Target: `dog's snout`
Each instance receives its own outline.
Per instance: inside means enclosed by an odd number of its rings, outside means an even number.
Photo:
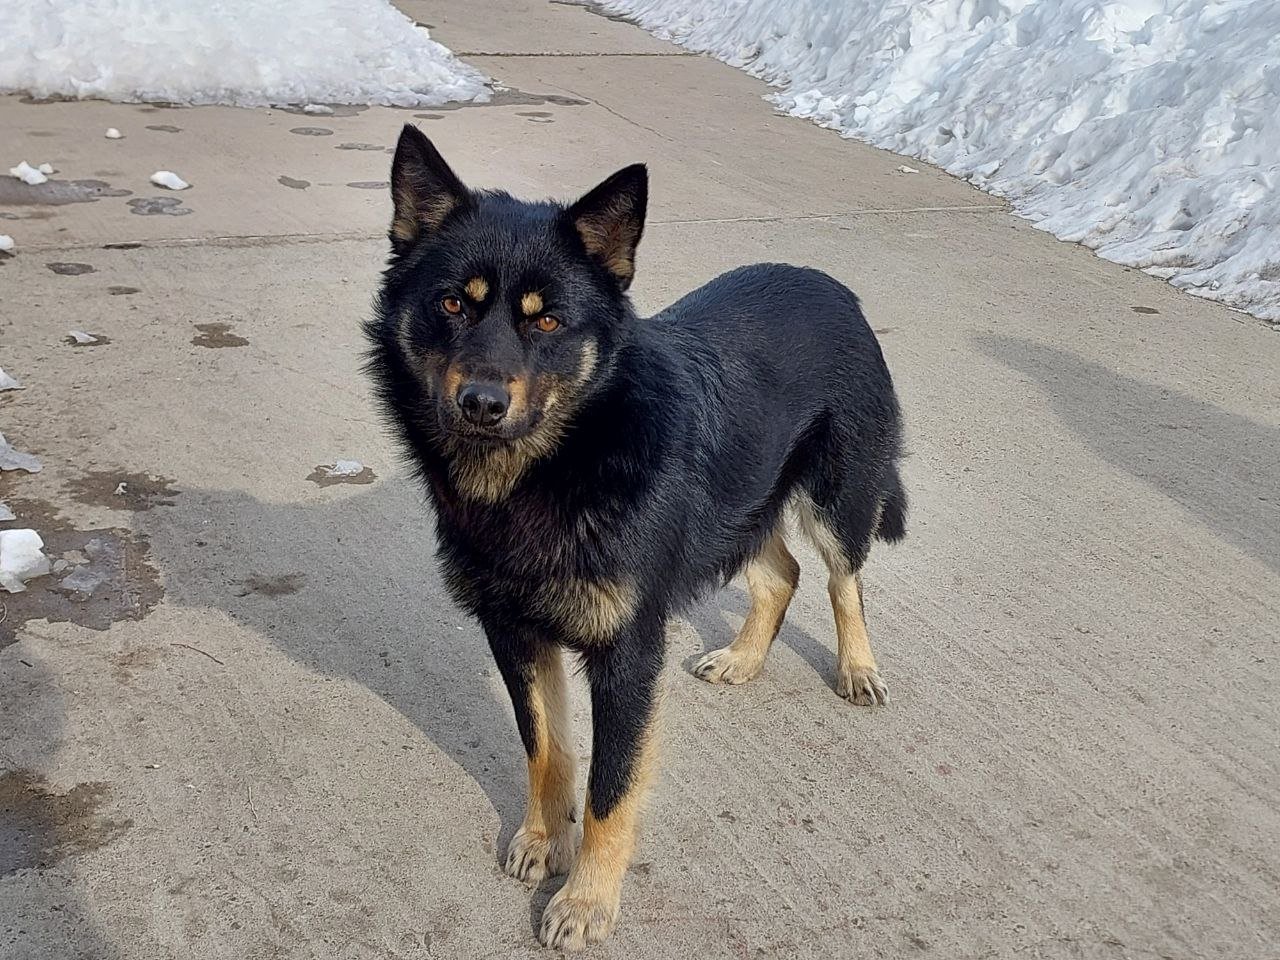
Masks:
[[[456,402],[467,420],[479,426],[492,427],[504,418],[510,406],[510,395],[503,387],[495,383],[475,382],[463,385],[457,393]]]

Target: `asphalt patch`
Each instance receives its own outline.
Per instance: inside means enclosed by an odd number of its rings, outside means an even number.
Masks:
[[[41,184],[31,185],[15,178],[5,177],[0,179],[0,206],[58,206],[79,203],[94,202],[105,197],[131,196],[132,191],[113,187],[106,181],[95,179],[65,180],[51,179]]]
[[[296,135],[305,136],[328,136],[332,135],[334,131],[330,129],[321,127],[298,127],[291,128],[289,132]]]
[[[140,215],[161,215],[180,216],[190,214],[194,211],[182,205],[183,201],[177,198],[167,197],[156,197],[154,198],[136,198],[127,202],[132,213]]]
[[[283,176],[278,177],[278,182],[284,186],[292,189],[305,190],[311,185],[310,181]]]

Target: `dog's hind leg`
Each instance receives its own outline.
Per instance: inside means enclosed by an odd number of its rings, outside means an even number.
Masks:
[[[766,541],[759,554],[747,564],[745,571],[750,597],[750,608],[743,627],[731,645],[706,654],[693,668],[694,675],[711,683],[741,684],[755,678],[761,671],[767,654],[778,632],[799,580],[799,565],[787,549],[784,538],[784,524],[780,521]]]
[[[829,570],[828,590],[835,618],[837,638],[837,694],[857,705],[882,705],[888,702],[887,688],[879,673],[866,628],[860,572],[879,522],[879,507],[860,502],[816,504],[807,495],[796,499],[796,513],[800,524],[823,558]]]
[[[568,871],[577,847],[575,761],[569,732],[565,673],[559,646],[535,640],[524,646],[505,637],[495,643],[491,636],[491,646],[513,702],[518,728],[527,753],[529,792],[525,818],[509,846],[504,870],[511,876],[530,883]]]

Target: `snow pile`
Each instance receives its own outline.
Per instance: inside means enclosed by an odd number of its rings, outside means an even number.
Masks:
[[[169,0],[153,3],[125,0],[14,0],[0,4],[0,92],[26,92],[38,97],[65,97],[256,106],[295,103],[370,103],[403,106],[437,105],[452,100],[488,99],[483,75],[461,62],[385,0],[297,0],[291,3],[265,3],[258,0]]]
[[[48,176],[42,168],[49,164],[43,164],[35,168],[22,159],[17,166],[9,169],[9,174],[29,185],[39,185],[47,182]],[[51,166],[47,173],[52,173]]]
[[[1280,318],[1280,2],[1265,0],[606,0],[608,10],[628,15],[660,36],[709,53],[783,88],[772,99],[783,109],[895,152],[929,160],[1012,202],[1019,213],[1060,238],[1081,242],[1107,259],[1141,268],[1195,294],[1236,306],[1272,321]]]
[[[26,591],[26,581],[48,574],[52,569],[50,561],[42,552],[44,542],[34,530],[26,529],[0,531],[0,587],[11,593]]]

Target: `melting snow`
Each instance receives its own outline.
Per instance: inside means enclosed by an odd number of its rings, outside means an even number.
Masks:
[[[0,530],[0,587],[11,593],[23,592],[26,588],[26,581],[48,574],[51,569],[51,563],[43,553],[44,542],[35,531],[30,529]]]
[[[118,129],[113,127],[107,129],[104,135],[106,139],[123,139],[123,134]]]
[[[31,166],[26,160],[22,160],[17,166],[9,169],[10,175],[30,185],[39,185],[47,182],[48,178],[39,168]]]
[[[331,467],[324,467],[323,469],[327,477],[335,478],[350,477],[356,476],[364,470],[364,466],[360,461],[352,460],[339,460]]]
[[[895,152],[933,162],[1010,202],[1039,228],[1094,249],[1102,257],[1146,270],[1190,292],[1280,321],[1280,4],[1272,0],[866,0],[605,0],[609,10],[628,15],[660,36],[711,54],[782,88],[770,98],[785,110]]]
[[[17,389],[21,389],[21,385],[19,381],[7,374],[0,367],[0,391]]]
[[[0,433],[0,471],[7,470],[22,470],[32,473],[37,473],[41,471],[42,467],[38,458],[30,454],[20,452],[10,445],[2,433]]]
[[[282,104],[369,103],[403,106],[433,106],[452,100],[488,99],[484,75],[459,61],[387,0],[294,0],[290,3],[266,3],[259,0],[167,0],[151,4],[130,0],[37,0],[0,2],[0,92],[26,92],[40,98],[58,96],[134,102],[149,101],[256,106]]]
[[[172,190],[181,190],[189,188],[190,184],[171,171],[162,170],[156,172],[151,175],[150,180],[152,183]]]
[[[0,234],[0,251],[10,252],[14,249],[15,245],[13,238],[8,235]]]
[[[0,501],[0,522],[10,521],[15,519],[15,515],[7,505]]]
[[[70,330],[67,335],[73,339],[76,344],[83,345],[97,344],[98,340],[96,336],[83,331],[75,330]]]

